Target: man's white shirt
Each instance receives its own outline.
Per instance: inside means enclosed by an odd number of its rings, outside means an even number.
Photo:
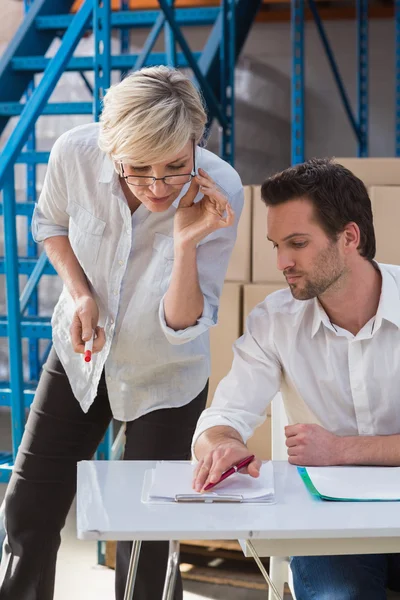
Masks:
[[[201,416],[193,440],[193,444],[202,432],[213,426],[229,426],[237,430],[245,442],[264,420],[267,406],[277,393],[281,391],[289,423],[316,423],[333,433],[341,436],[362,435],[387,435],[400,433],[400,267],[375,263],[382,273],[382,289],[377,314],[355,336],[331,322],[317,299],[303,301],[295,300],[288,288],[271,294],[250,313],[247,320],[246,333],[234,344],[234,358],[231,371],[219,384],[211,407],[205,410]]]
[[[175,211],[190,184],[185,185],[179,197],[167,211],[153,214],[143,205],[131,214],[112,162],[98,147],[99,124],[91,124],[76,128],[62,135],[53,147],[43,189],[34,213],[32,228],[34,238],[39,242],[53,236],[68,235],[73,250],[84,270],[100,310],[100,323],[105,329],[106,345],[100,353],[93,355],[92,362],[86,364],[81,355],[74,352],[71,343],[70,328],[75,305],[65,286],[55,308],[52,320],[54,347],[66,371],[74,393],[84,411],[88,410],[96,395],[99,381],[104,368],[111,408],[115,419],[132,420],[152,410],[185,405],[197,396],[204,387],[210,372],[209,328],[217,324],[219,299],[232,249],[234,245],[244,198],[243,188],[237,172],[220,158],[203,148],[196,148],[196,165],[203,168],[226,194],[235,212],[235,226],[221,229],[206,237],[197,247],[197,262],[200,286],[204,296],[204,310],[196,325],[181,331],[175,331],[168,327],[164,317],[163,298],[169,286],[174,260],[173,224]]]

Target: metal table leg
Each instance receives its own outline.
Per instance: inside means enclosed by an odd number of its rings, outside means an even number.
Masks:
[[[129,566],[126,585],[124,596],[124,600],[133,600],[133,595],[135,582],[139,560],[141,547],[141,541],[138,540],[133,542],[133,545],[131,553]]]
[[[271,588],[274,593],[277,600],[283,600],[280,594],[271,579],[255,549],[252,543],[248,540],[246,540],[247,547],[260,570],[269,587]]]
[[[169,551],[166,576],[162,598],[162,600],[173,600],[174,593],[178,569],[179,567],[180,547],[180,543],[177,541],[169,541]]]

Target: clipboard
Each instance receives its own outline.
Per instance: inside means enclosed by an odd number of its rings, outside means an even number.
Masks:
[[[237,489],[232,489],[230,493],[226,491],[222,493],[219,490],[202,493],[190,492],[189,489],[178,491],[175,495],[171,492],[165,496],[152,494],[155,474],[155,469],[150,469],[145,471],[142,488],[141,501],[146,504],[172,504],[176,503],[211,504],[223,504],[225,503],[246,504],[250,503],[255,504],[274,504],[276,500],[273,492],[265,496],[256,497],[252,498],[246,497]],[[187,461],[169,461],[169,464],[176,463],[184,463],[186,467]],[[273,478],[272,464],[269,467]]]
[[[243,496],[239,495],[234,495],[221,497],[216,494],[177,494],[172,502],[170,499],[154,498],[150,499],[149,493],[152,483],[152,478],[153,470],[150,469],[145,471],[142,490],[141,501],[147,504],[166,504],[170,505],[174,503],[205,503],[209,504],[214,503],[239,503],[243,502]]]

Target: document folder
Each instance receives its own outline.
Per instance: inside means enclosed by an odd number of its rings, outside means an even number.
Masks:
[[[340,466],[329,466],[327,467],[298,467],[298,471],[310,493],[324,500],[341,501],[400,501],[400,467]]]

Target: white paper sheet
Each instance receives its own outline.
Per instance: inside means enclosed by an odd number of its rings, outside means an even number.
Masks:
[[[379,467],[357,466],[335,466],[331,467],[307,467],[306,470],[314,486],[320,495],[329,498],[340,500],[358,500],[362,501],[371,500],[400,500],[400,467]]]
[[[201,494],[194,491],[192,487],[193,467],[189,462],[182,462],[162,461],[157,463],[156,468],[152,470],[151,482],[147,491],[147,502],[158,501],[175,501],[176,496],[197,496],[201,499],[229,496],[241,496],[244,502],[272,502],[274,498],[274,487],[273,466],[270,461],[263,464],[258,479],[245,474],[236,473],[229,477],[214,489],[209,492]]]

